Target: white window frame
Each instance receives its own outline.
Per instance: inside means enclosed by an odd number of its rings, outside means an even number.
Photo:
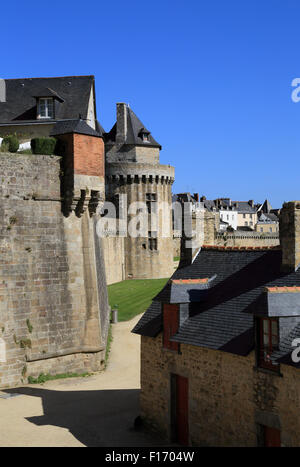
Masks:
[[[54,117],[54,102],[53,98],[39,98],[38,105],[38,118],[41,119],[53,119]],[[42,101],[45,101],[45,114],[47,115],[41,115],[41,105]],[[52,113],[53,114],[49,115],[49,102],[51,102],[52,106]]]

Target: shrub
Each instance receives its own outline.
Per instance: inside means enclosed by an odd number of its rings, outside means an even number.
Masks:
[[[4,137],[2,142],[1,147],[3,146],[8,149],[9,152],[15,153],[18,151],[19,147],[19,143],[18,138],[14,135],[10,135],[5,137]]]
[[[2,141],[2,143],[0,147],[0,152],[3,153],[9,152],[8,145]]]
[[[31,145],[32,153],[35,154],[46,155],[50,155],[54,154],[56,145],[56,141],[57,142],[55,138],[47,137],[43,137],[39,138],[33,138],[31,141]]]

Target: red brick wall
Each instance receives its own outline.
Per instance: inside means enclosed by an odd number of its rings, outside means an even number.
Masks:
[[[102,138],[78,134],[67,134],[58,136],[58,139],[65,143],[65,155],[64,153],[65,165],[75,174],[97,176],[104,177],[104,161],[105,155],[104,143]]]
[[[78,134],[74,134],[73,137],[74,159],[74,174],[97,176],[104,177],[104,142],[101,138],[85,135]]]

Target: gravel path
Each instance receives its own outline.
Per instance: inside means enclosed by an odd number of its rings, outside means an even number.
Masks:
[[[107,369],[101,373],[85,378],[72,378],[61,380],[50,381],[41,385],[30,385],[20,388],[0,392],[0,396],[6,396],[12,393],[20,395],[14,397],[6,398],[0,397],[0,446],[103,446],[107,447],[128,446],[164,446],[163,441],[142,431],[134,431],[133,424],[135,417],[139,414],[140,362],[140,337],[130,332],[140,317],[135,317],[132,321],[118,323],[113,325],[113,339],[109,361]]]

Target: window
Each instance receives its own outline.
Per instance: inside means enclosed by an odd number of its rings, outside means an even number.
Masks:
[[[248,222],[246,220],[244,224],[246,226],[248,226]]]
[[[139,131],[138,135],[142,140],[144,142],[150,142],[150,132],[149,132],[144,128],[143,128]]]
[[[263,232],[263,228],[261,226],[260,231],[261,232]]]
[[[272,227],[270,227],[270,231],[272,234]]]
[[[243,218],[246,218],[246,214],[243,214]]]
[[[258,320],[259,326],[259,346],[258,363],[261,367],[274,370],[278,370],[279,366],[277,363],[272,361],[270,357],[273,351],[278,348],[279,340],[279,336],[278,319],[274,318],[261,318]]]
[[[38,108],[38,118],[54,118],[54,110],[53,99],[51,98],[41,98],[39,99]]]
[[[154,211],[154,203],[158,202],[157,201],[157,194],[155,193],[146,193],[146,204],[148,213],[151,214],[152,211]]]
[[[252,214],[250,212],[250,217],[252,220]]]
[[[157,232],[148,231],[148,249],[152,251],[155,250],[157,250]]]
[[[175,304],[164,304],[163,307],[163,348],[178,351],[179,349],[179,345],[177,342],[173,342],[169,340],[178,330],[179,324],[179,306]]]

